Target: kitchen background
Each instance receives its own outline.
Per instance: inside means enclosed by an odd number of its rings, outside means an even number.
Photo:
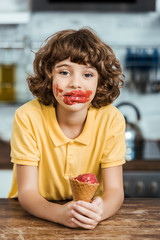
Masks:
[[[126,160],[133,163],[136,159],[135,147],[136,149],[136,142],[142,145],[141,141],[136,140],[134,134],[140,135],[139,139],[143,141],[143,157],[140,153],[137,158],[141,160],[155,160],[160,163],[160,68],[160,0],[152,1],[131,1],[138,5],[139,2],[151,2],[155,3],[146,10],[138,8],[133,11],[127,11],[127,4],[120,4],[116,10],[117,3],[108,11],[106,6],[101,10],[98,0],[93,9],[91,1],[88,5],[88,9],[83,5],[82,9],[78,7],[72,10],[72,4],[68,5],[66,10],[64,5],[56,7],[52,12],[46,4],[47,0],[40,0],[39,4],[43,3],[44,7],[36,7],[35,0],[6,0],[0,2],[0,138],[1,142],[0,147],[0,155],[3,159],[3,150],[10,139],[14,113],[16,108],[33,98],[28,89],[26,82],[26,76],[33,72],[32,65],[34,57],[34,53],[48,36],[60,30],[70,28],[76,29],[87,26],[93,28],[96,32],[106,43],[112,47],[121,63],[126,78],[125,82],[125,86],[121,91],[120,97],[115,101],[114,105],[119,105],[119,108],[126,117],[128,124],[128,135],[126,131],[127,152],[126,156]],[[12,174],[12,169],[7,169],[7,167],[0,168],[0,197],[6,197],[11,184]],[[153,169],[147,173],[151,179],[153,196],[160,196],[160,179],[158,169]],[[132,176],[132,183],[140,194],[144,191],[144,180],[141,178],[137,185],[132,175],[134,169],[129,169],[132,171],[126,171],[126,179],[125,186],[128,190],[129,195],[135,195],[129,188],[130,183],[128,177]],[[152,173],[157,176],[152,182]],[[142,172],[136,173],[142,175]],[[144,165],[147,161],[143,161]],[[143,173],[147,172],[143,169]]]

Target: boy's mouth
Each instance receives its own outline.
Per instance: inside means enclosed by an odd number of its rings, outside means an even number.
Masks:
[[[72,105],[78,103],[83,103],[88,102],[92,93],[92,91],[88,90],[86,91],[78,90],[74,90],[70,92],[67,92],[63,95],[64,99],[63,97],[63,102],[68,105]]]

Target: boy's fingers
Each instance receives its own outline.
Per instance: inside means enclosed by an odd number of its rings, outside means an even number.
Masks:
[[[79,214],[77,211],[73,210],[72,211],[73,217],[75,218],[79,221],[84,224],[90,225],[94,225],[95,224],[95,220],[91,218],[88,218],[87,216]]]
[[[88,209],[79,205],[75,205],[74,210],[79,213],[79,214],[87,217],[88,218],[92,219],[97,222],[98,221],[100,220],[100,217],[95,211],[91,210]]]
[[[83,201],[79,201],[75,203],[77,204],[74,206],[80,206],[92,211],[93,212],[97,213],[98,209],[98,208],[97,204],[94,204]]]
[[[101,197],[97,197],[91,202],[94,204],[101,205],[103,201]]]
[[[93,229],[97,226],[95,225],[93,225],[85,224],[79,221],[75,218],[72,218],[72,221],[77,225],[80,227],[81,227],[85,229]]]

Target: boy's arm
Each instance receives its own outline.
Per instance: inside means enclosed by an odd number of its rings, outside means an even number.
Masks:
[[[71,221],[72,216],[71,211],[73,207],[73,202],[70,202],[66,204],[62,205],[50,202],[45,199],[39,194],[38,189],[38,176],[37,171],[38,173],[37,167],[31,166],[17,165],[17,170],[18,192],[18,198],[20,203],[25,210],[35,216],[40,218],[59,223],[71,227],[76,227],[78,226]]]
[[[107,218],[115,214],[121,206],[123,202],[124,198],[123,181],[123,177],[122,166],[118,166],[114,167],[106,168],[102,169],[103,185],[103,197],[102,195],[103,203],[103,211],[102,220]]]

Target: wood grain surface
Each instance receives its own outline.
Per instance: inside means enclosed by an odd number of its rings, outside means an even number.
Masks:
[[[40,240],[38,239],[47,240],[63,239],[72,240],[91,240],[108,239],[125,240],[154,239],[160,239],[160,199],[153,198],[155,199],[125,199],[124,203],[120,210],[112,217],[102,222],[93,230],[75,229],[71,229],[61,225],[44,220],[39,219],[29,214],[22,209],[18,201],[14,199],[0,199],[0,240]]]

